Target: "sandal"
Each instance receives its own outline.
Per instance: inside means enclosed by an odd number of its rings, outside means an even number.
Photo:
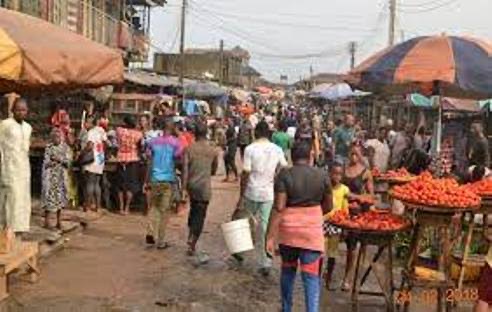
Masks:
[[[346,292],[350,291],[351,287],[349,283],[344,281],[341,286],[341,291]]]
[[[172,246],[170,244],[166,242],[167,243],[162,243],[156,246],[158,247],[155,247],[159,250],[164,250],[169,248],[170,247]]]

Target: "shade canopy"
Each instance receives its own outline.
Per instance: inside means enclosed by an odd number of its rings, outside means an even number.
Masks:
[[[353,90],[349,84],[345,83],[336,83],[334,84],[322,84],[318,86],[314,87],[310,93],[310,97],[324,99],[333,101],[347,98],[352,97],[356,97],[365,96],[371,93],[364,92],[357,90]]]
[[[408,93],[414,91],[430,94],[438,87],[442,95],[466,98],[489,98],[492,94],[492,42],[485,40],[467,37],[448,36],[442,35],[417,37],[381,51],[363,62],[349,73],[347,81],[361,89],[369,91],[395,93]]]
[[[56,88],[94,87],[123,82],[123,75],[124,65],[120,51],[109,48],[70,31],[40,19],[14,11],[0,8],[0,92],[20,92],[47,87]]]
[[[450,111],[467,112],[474,113],[482,111],[482,106],[481,102],[486,102],[484,101],[479,101],[472,99],[460,99],[454,98],[444,97],[441,99],[442,111]],[[417,93],[413,93],[408,96],[409,101],[414,105],[426,109],[434,109],[438,107],[433,107],[433,103],[432,99],[423,95]]]
[[[227,93],[225,89],[212,82],[185,82],[184,89],[185,87],[185,93],[187,97],[208,98],[217,97],[221,97]]]

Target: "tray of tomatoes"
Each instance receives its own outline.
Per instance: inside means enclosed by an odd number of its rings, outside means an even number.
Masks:
[[[461,210],[472,210],[480,208],[481,198],[473,192],[463,186],[460,186],[456,180],[451,178],[437,179],[433,178],[429,172],[425,172],[412,181],[406,184],[393,187],[389,194],[394,198],[400,200],[413,206],[421,209],[430,208],[430,210],[450,210],[454,209]]]
[[[488,178],[490,179],[486,179],[464,185],[464,189],[465,188],[469,190],[482,197],[482,199],[491,200],[492,198],[492,179]]]
[[[411,225],[410,221],[400,216],[393,215],[387,210],[370,210],[362,213],[354,214],[344,211],[338,211],[327,221],[333,225],[349,231],[364,233],[374,233],[381,234],[379,233],[392,234],[407,230]]]
[[[378,169],[376,168],[377,169],[373,169],[373,175],[377,181],[390,183],[399,184],[407,183],[415,179],[416,177],[408,172],[405,168],[401,168],[396,170],[391,170],[385,173],[380,173]]]

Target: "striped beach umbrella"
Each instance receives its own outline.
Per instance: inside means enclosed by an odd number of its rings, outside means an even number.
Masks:
[[[421,92],[428,95],[439,85],[439,94],[448,96],[476,98],[489,98],[492,94],[492,43],[487,40],[473,38],[441,35],[442,36],[427,36],[417,37],[394,46],[385,49],[367,59],[349,73],[347,81],[358,88],[369,91],[395,93]]]
[[[80,35],[35,17],[10,10],[0,8],[0,92],[20,92],[48,87],[53,88],[70,88],[98,86],[123,82],[123,74],[124,66],[121,52],[90,40]]]

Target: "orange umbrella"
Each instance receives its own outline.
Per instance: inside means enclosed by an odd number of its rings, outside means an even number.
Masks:
[[[122,57],[119,51],[109,48],[70,31],[40,19],[14,11],[0,8],[0,92],[22,91],[49,86],[55,88],[95,87],[110,84],[123,83],[123,73],[124,67]]]
[[[481,97],[488,98],[492,93],[492,43],[486,40],[467,37],[446,36],[442,35],[417,37],[381,51],[366,60],[349,73],[348,81],[359,88],[368,91],[382,91],[406,93],[417,91],[429,94],[437,83],[442,94],[450,96],[463,97]]]

